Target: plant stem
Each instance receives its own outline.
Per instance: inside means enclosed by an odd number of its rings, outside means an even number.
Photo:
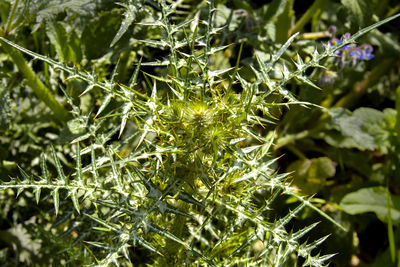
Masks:
[[[297,22],[290,30],[289,33],[289,35],[291,35],[296,32],[300,31],[311,19],[316,12],[320,9],[323,9],[326,4],[326,0],[316,0]]]
[[[16,9],[19,3],[19,0],[16,0],[13,5],[12,9],[7,20],[6,29],[5,27],[5,32],[7,35],[10,30],[12,21],[12,20],[14,16]]]
[[[274,148],[277,149],[286,145],[294,142],[297,140],[299,140],[305,138],[309,136],[310,132],[309,130],[305,130],[296,134],[288,134],[283,137],[278,139],[276,144]]]
[[[316,32],[304,33],[300,35],[299,36],[300,39],[305,40],[313,40],[323,38],[329,37],[331,36],[330,33],[325,31],[326,32]]]
[[[391,258],[393,263],[395,263],[396,257],[396,250],[394,234],[393,229],[393,225],[391,213],[391,197],[389,189],[389,184],[387,180],[386,194],[387,192],[387,218],[388,222],[387,229],[388,233],[389,247]]]
[[[397,112],[396,117],[395,132],[396,138],[399,145],[400,143],[400,86],[398,86],[396,90],[396,98],[395,107]]]
[[[392,145],[392,149],[393,166],[395,166],[393,177],[399,177],[400,173],[400,142],[400,86],[398,86],[396,90],[396,100],[395,104],[396,112],[396,122],[393,130],[391,143]],[[399,183],[398,179],[393,180],[398,187]],[[400,259],[399,257],[399,261],[400,263]]]
[[[67,121],[70,117],[70,115],[66,109],[56,100],[53,94],[39,79],[34,72],[29,66],[24,58],[20,52],[2,41],[1,46],[4,50],[11,58],[18,68],[20,72],[22,72],[26,79],[28,84],[33,90],[37,97],[47,105],[54,114],[55,118],[59,123],[63,123]]]

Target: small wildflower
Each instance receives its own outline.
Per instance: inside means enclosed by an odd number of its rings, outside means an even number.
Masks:
[[[355,66],[358,60],[370,60],[374,58],[372,46],[368,44],[364,44],[360,46],[356,46],[353,44],[349,44],[344,46],[335,52],[336,57],[333,64],[337,64],[338,68],[342,69],[347,62],[351,66]],[[328,43],[325,49],[341,43],[343,39],[332,38]],[[350,38],[350,33],[347,33],[342,37],[346,39]],[[332,34],[336,31],[336,27],[329,30]]]
[[[365,44],[359,47],[360,51],[361,49],[361,54],[359,58],[361,60],[370,60],[374,58],[374,55],[372,54],[373,50],[373,48],[372,46],[368,44]]]
[[[373,47],[369,44],[365,44],[358,46],[354,44],[348,44],[335,51],[335,57],[333,62],[337,67],[340,70],[347,66],[354,67],[360,60],[370,60],[374,58],[373,51]],[[336,26],[333,25],[329,27],[328,31],[331,37],[331,38],[326,45],[323,45],[324,49],[326,50],[341,43],[344,40],[350,38],[350,33],[345,33],[341,39],[335,38],[334,36],[336,32]],[[336,73],[327,70],[322,72],[319,81],[321,86],[331,86],[334,82],[337,77]]]

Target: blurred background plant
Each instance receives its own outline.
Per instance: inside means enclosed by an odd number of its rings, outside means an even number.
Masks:
[[[92,0],[22,1],[0,0],[0,43],[0,177],[1,181],[0,242],[2,264],[40,266],[59,263],[72,265],[121,263],[130,259],[135,266],[187,263],[238,265],[244,264],[302,266],[320,266],[330,261],[330,266],[398,266],[400,254],[399,146],[400,142],[399,19],[393,20],[354,40],[350,39],[361,29],[398,13],[400,4],[393,0],[317,0],[308,2],[291,0],[262,2],[252,1],[126,1]],[[347,232],[326,219],[326,214],[345,227]],[[18,52],[7,40],[19,45],[24,53]],[[179,251],[189,251],[189,257],[180,256]],[[319,238],[331,234],[323,244]],[[319,56],[330,51],[331,57]]]

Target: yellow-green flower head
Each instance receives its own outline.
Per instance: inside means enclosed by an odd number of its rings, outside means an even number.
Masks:
[[[193,103],[189,106],[187,111],[188,115],[189,122],[195,127],[205,127],[211,124],[213,120],[213,113],[211,108],[210,107],[203,103],[195,102],[197,103]]]

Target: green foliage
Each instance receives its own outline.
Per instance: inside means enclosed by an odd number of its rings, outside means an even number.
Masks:
[[[10,105],[9,94],[5,87],[1,85],[0,86],[0,115],[0,127],[1,129],[5,129],[9,128],[10,124],[11,110]]]
[[[386,154],[390,145],[390,134],[393,130],[394,124],[391,122],[395,121],[395,112],[391,109],[386,109],[382,112],[371,108],[360,108],[352,112],[342,108],[334,108],[330,110],[331,120],[326,126],[327,130],[326,132],[322,131],[317,134],[327,142],[333,146],[343,148],[356,148],[362,151],[365,150],[377,150]]]
[[[251,2],[235,1],[226,4],[221,1],[126,1],[116,4],[111,1],[0,1],[0,64],[2,79],[0,90],[0,196],[2,207],[0,212],[1,238],[8,250],[1,250],[1,264],[43,266],[54,265],[151,266],[326,266],[336,251],[324,248],[328,234],[353,229],[341,209],[350,214],[373,212],[392,229],[399,222],[397,196],[383,188],[385,167],[381,162],[368,163],[373,156],[364,153],[379,153],[394,162],[398,159],[394,142],[399,108],[380,111],[373,108],[359,107],[353,111],[346,104],[358,95],[343,92],[356,80],[358,92],[373,88],[379,93],[382,65],[390,69],[392,62],[378,64],[363,81],[364,66],[357,69],[350,62],[341,69],[336,63],[339,53],[344,61],[355,48],[354,42],[373,30],[369,41],[397,49],[376,28],[400,16],[385,16],[370,27],[370,17],[361,11],[365,1],[343,1],[343,6],[331,1],[315,1],[301,17],[294,13],[294,1],[273,1],[255,10]],[[320,27],[326,38],[327,23],[336,23],[326,17],[347,7],[346,16],[362,13],[363,17],[351,20],[350,28],[365,27],[356,33],[330,45],[310,41],[303,30],[309,22],[313,28]],[[344,171],[348,168],[361,175],[375,177],[367,188],[356,181],[349,182],[349,187],[341,190],[332,179],[338,176],[337,164]],[[317,80],[329,70],[345,77],[334,82],[336,90]],[[278,149],[285,149],[291,154],[284,165]],[[332,230],[324,233],[317,221],[329,222]],[[391,231],[391,253],[394,261],[396,239]],[[337,193],[325,196],[331,187]],[[325,199],[308,197],[318,193]],[[308,151],[320,153],[310,157]],[[318,148],[321,141],[326,148]],[[389,74],[388,80],[397,79]]]
[[[294,185],[301,189],[302,194],[311,195],[321,190],[325,186],[327,182],[327,178],[333,177],[336,171],[334,162],[330,158],[326,157],[319,157],[321,158],[305,159],[295,161],[288,167],[288,171],[296,171],[294,174]]]
[[[387,195],[387,190],[383,187],[373,187],[369,188],[364,188],[357,191],[347,194],[342,200],[340,205],[347,213],[352,214],[357,214],[369,212],[374,212],[378,217],[381,221],[387,222],[388,218]],[[389,199],[390,210],[391,214],[391,219],[393,223],[398,224],[400,220],[400,197],[395,195],[391,195]]]

